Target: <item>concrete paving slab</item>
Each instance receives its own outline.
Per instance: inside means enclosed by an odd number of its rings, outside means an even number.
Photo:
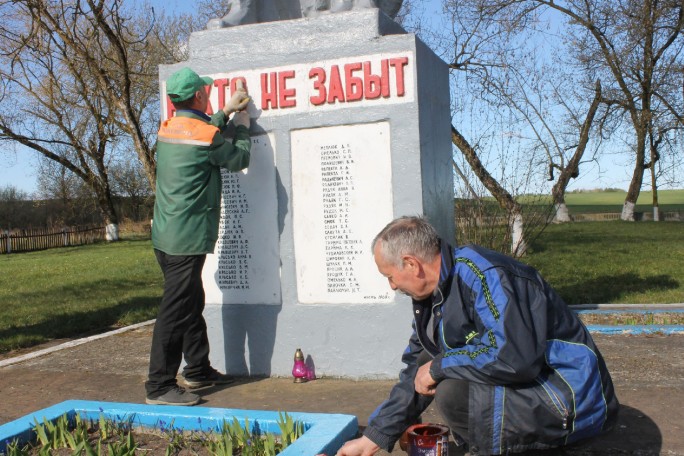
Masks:
[[[623,335],[594,334],[595,339],[611,371],[622,407],[616,431],[577,447],[534,454],[597,455],[684,455],[684,335]],[[152,325],[148,324],[134,329],[33,357],[24,355],[20,362],[11,362],[6,355],[0,365],[0,425],[30,413],[68,399],[144,403],[143,383],[146,376]],[[203,398],[202,406],[260,410],[270,410],[351,414],[357,416],[360,426],[365,426],[372,411],[387,395],[394,382],[387,380],[365,381],[325,378],[297,385],[289,378],[245,378],[227,387],[211,387],[198,390]],[[439,414],[431,407],[424,416],[425,421],[441,422]],[[391,455],[406,454],[397,447]],[[452,447],[449,455],[463,454]]]

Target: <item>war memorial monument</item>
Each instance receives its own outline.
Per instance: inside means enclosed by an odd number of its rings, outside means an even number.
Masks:
[[[454,237],[453,188],[451,156],[449,78],[446,64],[413,34],[408,33],[380,8],[358,7],[303,12],[299,18],[258,22],[253,10],[251,20],[218,18],[205,30],[191,34],[188,61],[160,67],[161,94],[165,94],[165,78],[184,65],[215,80],[210,92],[210,114],[222,106],[241,80],[252,97],[248,109],[251,118],[252,156],[249,168],[238,173],[223,173],[222,225],[214,254],[208,255],[203,273],[212,365],[235,375],[290,376],[295,349],[301,348],[318,376],[357,378],[393,378],[401,364],[400,355],[409,338],[410,298],[393,292],[375,267],[370,247],[374,235],[395,216],[424,214],[447,239]],[[173,115],[172,103],[162,98],[162,119]]]

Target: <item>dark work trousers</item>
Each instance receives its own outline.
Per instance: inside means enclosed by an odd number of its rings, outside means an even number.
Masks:
[[[155,249],[155,254],[164,276],[164,290],[154,328],[151,347],[148,379],[145,385],[148,398],[155,398],[178,386],[176,378],[183,356],[185,359],[184,377],[194,377],[210,371],[209,346],[206,323],[203,316],[205,298],[201,275],[206,255],[180,256],[167,254]]]
[[[435,395],[434,400],[441,415],[450,429],[458,446],[468,442],[468,423],[469,413],[468,409],[469,399],[469,382],[464,380],[454,379],[446,379],[438,383]],[[417,360],[419,367],[432,360],[431,356],[424,350]]]

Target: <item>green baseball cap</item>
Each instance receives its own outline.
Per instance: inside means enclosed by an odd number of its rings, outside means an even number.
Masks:
[[[173,102],[180,102],[190,99],[199,90],[205,86],[213,84],[213,79],[208,77],[201,77],[195,72],[189,68],[185,67],[171,75],[166,82],[166,92]]]

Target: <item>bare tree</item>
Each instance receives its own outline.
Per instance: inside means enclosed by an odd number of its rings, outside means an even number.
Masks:
[[[176,44],[167,45],[169,37],[164,30],[156,27],[154,11],[150,9],[135,14],[123,10],[121,0],[71,0],[52,2],[37,0],[1,0],[0,13],[6,19],[0,27],[0,140],[20,143],[61,165],[88,185],[96,196],[108,230],[108,240],[118,240],[118,218],[112,199],[108,168],[111,158],[131,143],[151,184],[155,181],[155,165],[153,141],[158,125],[158,98],[157,63],[176,61],[180,53]]]
[[[471,146],[462,134],[452,125],[452,142],[459,149],[466,159],[472,169],[479,179],[487,189],[507,212],[508,216],[508,224],[511,228],[511,254],[515,256],[523,256],[527,249],[527,245],[524,237],[522,207],[503,186],[498,183],[487,170],[479,158],[475,148]]]
[[[555,181],[555,170],[559,171],[558,179],[551,190],[552,200],[555,209],[554,222],[567,222],[571,220],[565,201],[565,193],[570,180],[579,176],[580,167],[589,143],[595,116],[603,100],[600,81],[596,81],[593,99],[589,105],[582,90],[578,93],[568,82],[572,80],[572,76],[560,70],[562,63],[560,58],[553,58],[550,63],[529,65],[534,55],[527,55],[527,63],[513,62],[507,65],[505,78],[490,76],[485,80],[485,89],[494,95],[496,102],[504,104],[515,116],[509,126],[512,130],[516,126],[527,133],[527,138],[518,132],[521,144],[528,144],[524,152],[532,157],[538,156],[539,167],[546,165],[548,170],[548,181]],[[597,128],[598,137],[603,128]],[[588,161],[595,160],[592,155]]]
[[[40,162],[38,168],[38,192],[42,205],[46,208],[44,219],[46,226],[54,228],[82,225],[93,225],[101,223],[101,213],[97,199],[91,188],[80,178],[59,163],[44,157]]]
[[[595,94],[584,120],[579,127],[579,136],[578,143],[571,148],[575,151],[566,163],[564,159],[563,151],[558,150],[557,157],[561,158],[561,162],[557,163],[551,158],[549,162],[549,181],[554,180],[554,169],[558,169],[560,174],[552,189],[552,199],[555,209],[554,221],[559,222],[567,222],[571,220],[565,201],[565,194],[571,178],[576,178],[579,174],[579,165],[586,150],[589,140],[589,136],[592,125],[602,99],[601,85],[599,80],[596,80]]]
[[[449,63],[454,81],[454,119],[456,123],[452,123],[452,142],[489,194],[493,196],[505,213],[508,229],[503,235],[510,239],[510,253],[518,256],[525,253],[529,240],[539,234],[548,223],[550,206],[541,204],[541,198],[532,202],[530,194],[541,194],[545,186],[548,167],[552,161],[559,163],[554,154],[563,148],[559,146],[548,147],[554,136],[554,127],[548,118],[549,80],[554,80],[548,74],[550,65],[536,54],[524,16],[520,22],[508,22],[497,17],[484,15],[477,0],[454,1],[444,0],[444,11],[451,24],[429,31],[421,30],[422,36]],[[490,220],[499,220],[499,217],[486,216]],[[525,198],[525,205],[520,200],[521,196]],[[529,211],[533,206],[536,213]],[[492,159],[492,153],[499,155]]]
[[[18,227],[28,226],[31,214],[24,210],[25,204],[29,199],[29,193],[10,185],[0,188],[0,230],[7,230]]]
[[[142,168],[138,162],[131,160],[123,160],[114,164],[110,168],[110,172],[112,180],[113,193],[126,202],[126,206],[131,208],[129,216],[135,221],[141,221],[143,209],[152,198],[152,190]]]
[[[658,183],[668,182],[665,176],[665,170],[668,161],[674,164],[673,169],[681,169],[681,155],[681,148],[678,138],[684,130],[684,121],[668,107],[668,110],[656,109],[652,110],[653,119],[648,128],[647,137],[647,157],[649,161],[644,164],[644,168],[650,171],[652,194],[652,212],[654,221],[660,221],[660,213],[658,197]],[[656,99],[654,104],[660,104],[660,100]],[[673,183],[674,179],[670,178],[669,183]]]
[[[634,220],[634,209],[643,181],[644,170],[658,159],[657,153],[647,157],[650,132],[659,130],[660,126],[653,125],[657,117],[665,124],[666,111],[681,123],[681,102],[681,92],[671,90],[673,77],[681,81],[684,17],[684,0],[592,0],[588,1],[566,0],[481,0],[481,9],[484,14],[492,14],[498,17],[514,17],[516,21],[528,21],[533,17],[537,17],[546,9],[557,11],[566,18],[568,25],[568,49],[573,55],[579,69],[590,78],[601,78],[606,99],[621,107],[628,118],[634,132],[634,169],[622,212],[622,220]],[[664,110],[661,116],[654,116],[656,98],[661,100],[663,106],[671,106],[671,110]]]

